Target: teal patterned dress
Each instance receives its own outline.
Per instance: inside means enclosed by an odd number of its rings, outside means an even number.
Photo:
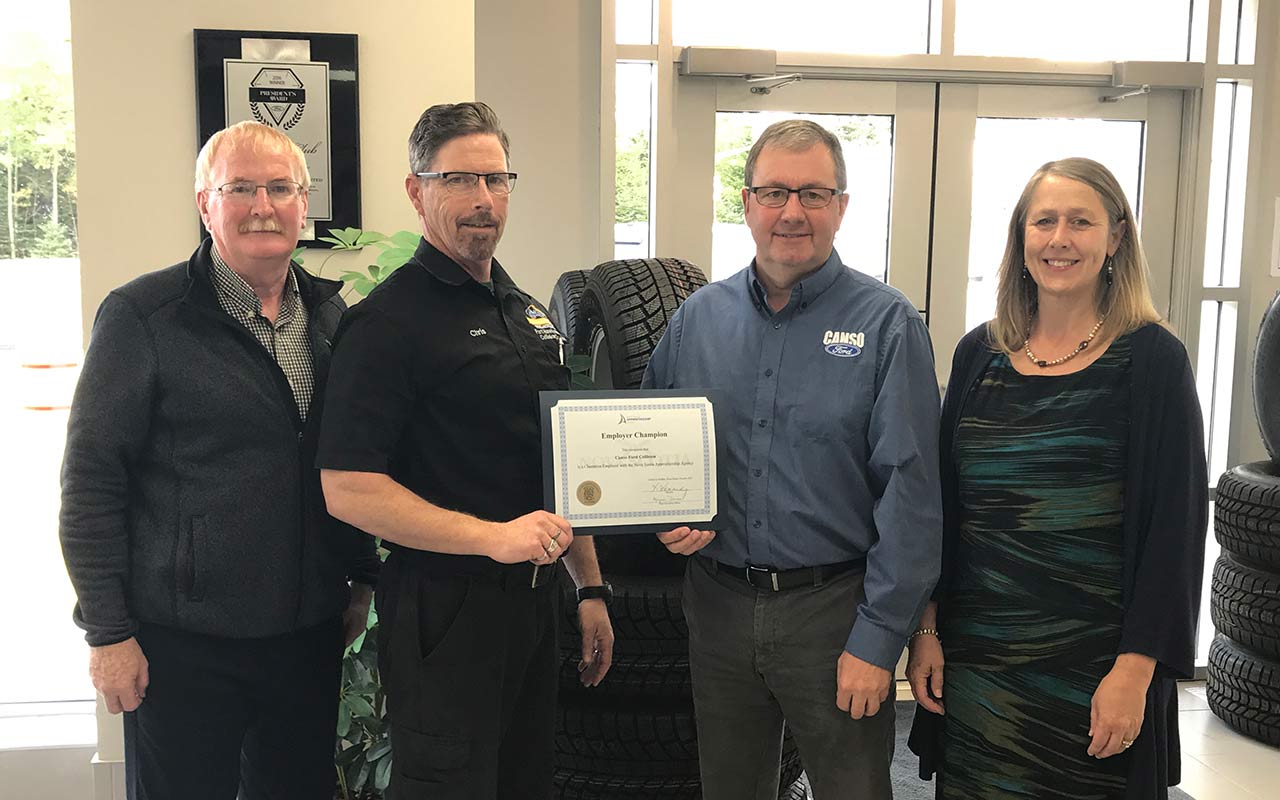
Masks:
[[[1128,336],[1117,339],[1097,361],[1075,374],[1056,376],[1020,375],[1003,354],[995,356],[961,412],[954,449],[962,514],[953,591],[939,613],[945,656],[944,695],[946,710],[940,797],[971,800],[1086,800],[1124,797],[1127,753],[1100,760],[1088,756],[1091,695],[1116,658],[1122,620],[1122,506],[1129,421],[1130,349]]]

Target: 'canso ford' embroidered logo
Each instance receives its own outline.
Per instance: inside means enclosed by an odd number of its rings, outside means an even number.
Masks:
[[[843,358],[852,358],[860,355],[865,345],[865,332],[846,332],[829,330],[824,333],[822,342],[824,351],[830,355]]]

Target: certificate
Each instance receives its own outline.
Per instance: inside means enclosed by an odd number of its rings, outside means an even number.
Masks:
[[[665,531],[685,525],[703,529],[717,528],[722,481],[719,471],[714,398],[712,394],[662,391],[541,392],[543,427],[545,508],[565,518],[575,528],[591,534]]]

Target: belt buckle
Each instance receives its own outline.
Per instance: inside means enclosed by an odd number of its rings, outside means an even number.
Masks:
[[[534,564],[531,576],[530,588],[535,590],[538,586],[538,582],[539,572],[541,568],[541,565]]]
[[[780,591],[777,572],[769,569],[748,564],[746,567],[746,576],[748,584],[754,587],[757,585],[752,578],[752,574],[758,574],[767,575],[769,579],[769,584],[774,592]]]

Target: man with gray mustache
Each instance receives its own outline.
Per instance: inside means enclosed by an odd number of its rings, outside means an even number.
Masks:
[[[583,685],[597,685],[610,667],[613,636],[606,608],[607,597],[590,537],[576,537],[565,519],[542,510],[542,459],[538,391],[569,388],[561,337],[538,302],[519,289],[493,254],[502,234],[516,174],[509,171],[509,140],[493,110],[481,102],[433,105],[422,114],[409,139],[409,169],[404,183],[424,235],[415,254],[348,314],[338,334],[318,457],[327,504],[333,515],[382,538],[390,550],[378,588],[380,674],[387,696],[394,761],[388,795],[399,800],[547,800],[552,793],[554,717],[559,676],[556,627],[561,599],[557,576],[561,556],[577,586],[582,655],[577,674]]]
[[[209,236],[187,261],[137,278],[109,294],[99,309],[71,411],[62,478],[61,543],[78,600],[74,615],[90,645],[90,675],[112,713],[124,712],[127,795],[133,800],[211,800],[332,798],[338,686],[342,651],[365,627],[378,563],[372,539],[326,514],[314,460],[318,413],[334,333],[344,308],[339,282],[312,277],[290,260],[306,218],[309,179],[303,154],[283,132],[247,121],[212,135],[196,162],[195,200]]]

